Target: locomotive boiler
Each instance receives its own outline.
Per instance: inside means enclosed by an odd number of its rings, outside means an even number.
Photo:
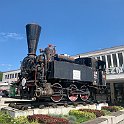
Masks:
[[[73,102],[79,99],[83,101],[87,101],[89,99],[95,99],[95,94],[99,93],[104,90],[106,86],[105,71],[105,62],[91,58],[81,58],[79,57],[75,59],[69,56],[62,54],[60,55],[56,53],[56,51],[55,46],[51,45],[48,45],[48,47],[44,49],[40,49],[40,54],[36,56],[36,52],[39,38],[41,30],[40,26],[36,24],[27,24],[26,27],[27,38],[28,50],[28,54],[23,60],[21,64],[20,84],[27,89],[28,94],[31,98],[35,97],[36,99],[49,98],[54,102],[58,102],[62,100],[62,99],[71,101]],[[25,79],[25,84],[23,80],[23,79]]]

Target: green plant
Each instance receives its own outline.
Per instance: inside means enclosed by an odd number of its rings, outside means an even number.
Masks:
[[[112,113],[110,111],[106,110],[100,110],[103,111],[105,115],[110,115]]]
[[[100,117],[105,115],[105,113],[104,112],[100,110],[88,109],[79,109],[79,111],[90,112],[95,114],[97,116],[95,117]]]
[[[33,120],[32,122],[29,122],[27,117],[21,116],[14,119],[14,124],[39,124],[37,120]]]
[[[64,118],[70,121],[68,122],[71,124],[77,124],[76,121],[77,120],[75,116],[71,115],[66,115],[60,114],[56,115],[58,114],[50,114],[50,116],[61,118]]]
[[[13,124],[11,123],[15,120],[8,114],[0,111],[0,123],[3,124]]]
[[[79,123],[83,122],[96,118],[96,115],[93,113],[80,111],[78,110],[70,110],[69,113],[69,115],[72,115],[76,117],[78,123],[79,121]]]
[[[104,106],[100,108],[102,109],[100,110],[106,110],[112,112],[116,112],[118,110],[116,109],[111,106]]]
[[[51,116],[61,118],[66,118],[66,115],[60,114],[49,114],[49,116]]]
[[[29,122],[27,118],[28,117],[23,117],[23,116],[15,118],[12,117],[8,114],[4,112],[0,111],[0,124],[40,124],[36,121]]]
[[[115,108],[119,111],[120,110],[124,109],[123,107],[119,106],[112,106]]]
[[[76,117],[72,115],[68,115],[67,119],[68,119],[70,124],[76,124],[77,119],[76,118]]]
[[[120,106],[104,106],[100,109],[102,110],[106,110],[112,112],[116,112],[124,108]]]

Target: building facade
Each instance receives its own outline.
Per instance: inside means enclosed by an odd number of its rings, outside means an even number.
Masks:
[[[114,47],[100,50],[86,53],[82,54],[79,54],[73,57],[75,58],[79,57],[79,56],[83,58],[84,57],[88,57],[95,58],[99,60],[102,60],[106,62],[106,73],[107,85],[109,90],[110,98],[111,102],[120,102],[124,101],[124,94],[123,96],[124,92],[124,46],[116,46],[118,47]]]
[[[14,70],[3,72],[2,81],[1,83],[0,81],[0,91],[5,90],[9,91],[11,83],[13,83],[17,81],[18,79],[18,75],[20,74],[20,70],[18,69],[19,70]]]
[[[17,81],[18,79],[18,77],[20,73],[20,69],[16,70],[14,70],[3,72],[2,82],[4,83],[8,83],[9,84]]]

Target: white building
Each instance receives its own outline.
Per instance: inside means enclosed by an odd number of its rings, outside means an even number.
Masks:
[[[106,62],[106,69],[107,77],[106,75],[107,82],[107,86],[110,87],[110,92],[111,100],[112,102],[124,100],[124,94],[123,96],[124,92],[124,46],[119,46],[115,47],[104,49],[99,50],[85,53],[76,55],[76,56],[73,57],[76,58],[79,56],[82,57],[87,57],[96,58],[102,60]]]
[[[19,72],[20,74],[20,69],[16,70],[14,70],[3,72],[2,82],[4,83],[8,83],[9,84],[13,82],[16,82],[18,78]]]
[[[16,70],[14,70],[3,72],[2,81],[0,84],[0,90],[9,90],[10,88],[11,83],[13,83],[17,81],[18,80],[18,76],[20,72],[20,69]]]

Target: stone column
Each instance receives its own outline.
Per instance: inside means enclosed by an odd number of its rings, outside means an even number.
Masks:
[[[117,65],[118,68],[119,66],[119,60],[118,53],[116,53]]]
[[[124,51],[122,51],[123,63],[123,67],[124,65]]]
[[[114,83],[112,81],[110,84],[111,97],[111,102],[114,103],[115,103],[115,96],[114,91],[115,91],[114,87]]]
[[[108,68],[108,64],[107,55],[105,55],[106,67],[107,68]]]
[[[100,56],[100,60],[102,60],[102,56]]]
[[[113,61],[113,57],[111,53],[111,64],[113,68],[114,66]]]

